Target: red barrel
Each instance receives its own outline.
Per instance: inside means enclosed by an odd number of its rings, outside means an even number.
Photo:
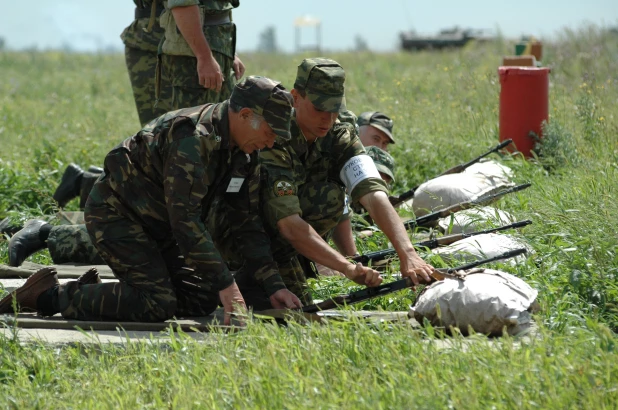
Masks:
[[[530,131],[542,138],[542,122],[548,120],[549,104],[548,94],[549,88],[549,68],[523,67],[511,67],[503,66],[498,69],[501,84],[500,101],[499,127],[500,141],[512,139],[518,151],[527,157],[531,157],[531,151],[534,147],[536,141],[530,137]]]

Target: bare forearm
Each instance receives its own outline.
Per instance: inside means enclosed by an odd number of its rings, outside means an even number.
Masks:
[[[332,239],[340,253],[346,256],[354,256],[357,252],[356,246],[352,232],[351,223],[349,219],[339,222],[333,231]]]
[[[311,260],[332,269],[343,272],[346,266],[351,264],[346,259],[327,244],[310,225],[297,215],[293,215],[285,218],[278,222],[278,228],[285,239],[301,254]]]
[[[178,28],[186,41],[197,58],[199,59],[212,56],[211,50],[208,42],[202,30],[198,6],[189,6],[185,7],[176,7],[171,10]]]

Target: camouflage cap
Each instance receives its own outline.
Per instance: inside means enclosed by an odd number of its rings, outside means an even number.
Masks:
[[[358,117],[357,124],[359,126],[369,125],[385,133],[392,143],[395,143],[395,141],[392,134],[393,122],[388,116],[380,112],[364,112]]]
[[[293,100],[289,92],[279,83],[266,77],[256,76],[250,76],[245,79],[236,85],[230,97],[230,101],[241,108],[249,108],[256,114],[262,116],[274,132],[279,136],[287,140],[291,139],[290,126]]]
[[[309,59],[304,59],[298,67],[297,76],[294,84],[294,88],[305,93],[306,95],[316,108],[322,111],[333,112],[340,112],[346,110],[346,104],[344,92],[345,73],[340,64],[333,60],[324,58],[311,58]]]
[[[367,154],[371,157],[375,164],[378,171],[387,175],[391,178],[391,182],[395,182],[394,171],[395,163],[393,157],[387,152],[375,146],[365,147]]]

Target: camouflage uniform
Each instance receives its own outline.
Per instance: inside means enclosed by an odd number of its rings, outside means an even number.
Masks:
[[[161,78],[159,98],[156,102],[155,89],[155,77],[157,61],[157,52],[159,44],[163,37],[164,31],[159,25],[159,16],[164,9],[162,0],[133,0],[136,6],[135,13],[135,20],[121,33],[121,38],[125,46],[125,60],[132,88],[139,119],[142,126],[154,119],[172,110],[172,89],[166,78]]]
[[[286,287],[298,296],[304,304],[312,303],[307,287],[305,270],[297,252],[281,235],[277,228],[277,221],[297,213],[322,236],[326,236],[337,224],[343,215],[346,187],[340,173],[349,159],[366,154],[353,125],[338,120],[325,137],[318,139],[310,146],[293,116],[290,131],[292,138],[289,142],[278,140],[272,149],[261,150],[259,157],[262,170],[262,185],[261,189],[262,217],[265,228],[271,238],[273,254]],[[345,110],[344,87],[344,72],[338,63],[327,59],[308,59],[299,65],[295,88],[303,91],[316,107],[324,111],[337,112]],[[356,185],[350,194],[353,201],[357,201],[363,196],[371,192],[388,190],[380,177],[364,179]],[[250,293],[250,279],[245,283],[244,278],[237,277],[239,287],[246,299]]]
[[[158,321],[167,319],[173,315],[183,316],[207,315],[219,304],[218,292],[232,284],[234,279],[214,244],[207,228],[212,221],[203,222],[210,209],[224,198],[228,204],[236,204],[233,224],[239,224],[245,232],[263,232],[260,219],[254,211],[259,199],[249,199],[258,192],[253,188],[260,180],[257,160],[230,146],[228,102],[188,108],[169,113],[150,123],[137,134],[118,145],[105,158],[105,171],[92,190],[86,206],[85,221],[90,238],[104,260],[112,269],[119,282],[79,286],[75,280],[60,286],[54,305],[67,318],[86,320],[125,320]],[[277,135],[287,137],[291,104],[289,94],[269,79],[250,77],[233,93],[231,102],[241,107],[251,107],[256,114],[262,115]],[[263,282],[282,283],[270,254],[268,237],[253,235],[257,242],[265,245],[262,250],[266,255],[258,259],[267,266],[260,278]],[[243,254],[248,259],[258,251],[252,249],[253,254]],[[234,244],[241,253],[244,249],[238,244]]]
[[[384,174],[391,178],[391,183],[395,183],[395,177],[394,173],[395,165],[394,158],[387,152],[375,146],[365,147],[365,149],[367,154],[374,162],[379,172]]]
[[[172,104],[174,109],[199,105],[208,102],[219,102],[229,98],[235,83],[233,65],[235,53],[236,31],[235,25],[231,20],[231,13],[233,9],[239,6],[239,0],[166,0],[166,11],[161,16],[161,25],[165,31],[165,40],[162,45],[162,61],[163,75],[171,83],[173,90]],[[211,89],[207,89],[200,85],[197,70],[197,61],[191,49],[176,26],[171,10],[176,7],[183,7],[199,5],[200,13],[200,18],[203,23],[203,32],[209,44],[213,56],[219,64],[224,81],[220,92]]]

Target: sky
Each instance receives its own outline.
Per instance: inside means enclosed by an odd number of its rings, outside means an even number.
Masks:
[[[540,39],[551,38],[566,27],[577,28],[589,23],[605,26],[618,26],[618,0],[446,0],[436,1],[393,0],[241,0],[241,6],[234,11],[233,17],[238,27],[237,48],[239,52],[255,50],[258,44],[259,35],[268,26],[275,26],[278,47],[284,52],[295,51],[294,21],[297,17],[308,16],[322,20],[322,48],[329,50],[346,50],[354,48],[356,36],[361,36],[373,51],[388,51],[398,49],[400,32],[413,29],[422,34],[432,34],[441,29],[457,25],[464,28],[484,29],[494,33],[498,30],[508,38],[518,38],[523,35],[532,35]],[[118,34],[133,20],[134,3],[130,0],[30,0],[26,1],[0,0],[0,37],[10,49],[35,48],[39,49],[62,48],[88,52],[123,48]],[[300,31],[302,44],[309,47],[315,43],[315,32],[308,27]]]

